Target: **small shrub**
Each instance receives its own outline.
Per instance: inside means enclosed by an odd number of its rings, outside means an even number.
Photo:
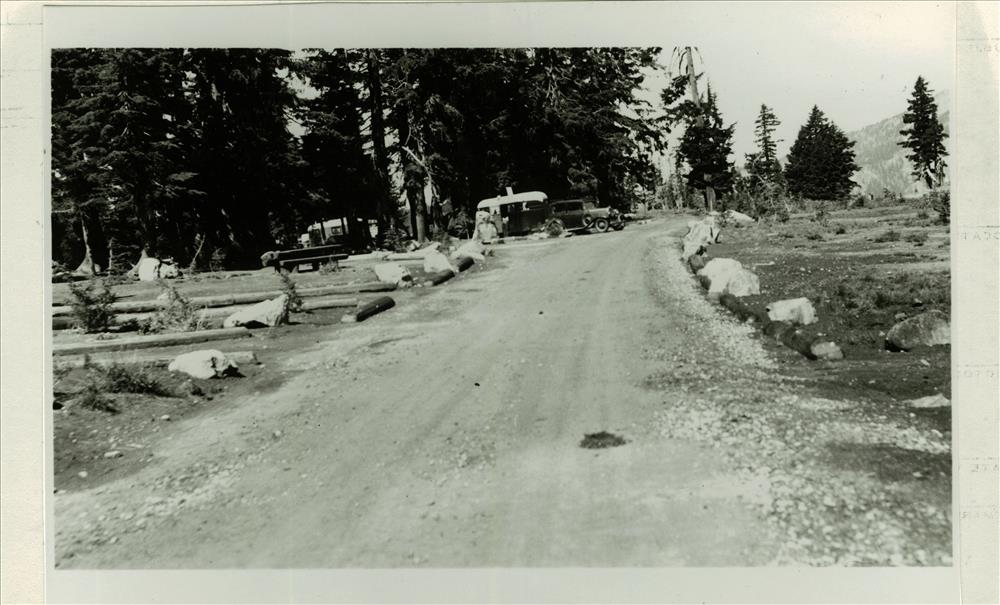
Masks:
[[[933,191],[926,196],[930,206],[937,214],[942,224],[950,224],[950,192],[946,190],[944,191]]]
[[[929,219],[929,215],[926,210],[920,210],[916,216],[916,218],[923,220]]]
[[[926,242],[928,238],[928,234],[925,232],[913,232],[906,235],[905,241],[913,243],[917,245],[922,245]]]
[[[180,332],[200,329],[201,323],[197,310],[177,289],[162,279],[157,283],[167,296],[167,303],[149,318],[139,323],[139,330],[144,333]]]
[[[790,213],[787,205],[783,204],[778,204],[775,210],[775,216],[779,222],[786,223],[790,220]]]
[[[88,379],[77,393],[75,399],[80,406],[90,410],[101,411],[111,413],[118,413],[119,410],[114,406],[110,398],[106,396],[104,388],[103,381],[100,377],[91,375]]]
[[[89,282],[84,286],[70,283],[69,287],[73,298],[71,305],[73,315],[87,333],[106,331],[114,322],[115,314],[111,306],[116,302],[117,297],[107,284],[102,281],[99,289],[95,290],[95,283]]]
[[[840,235],[846,234],[846,228],[842,225],[838,225],[835,230],[835,234]]]
[[[282,283],[281,288],[282,292],[285,296],[285,303],[287,312],[303,312],[303,306],[304,302],[301,296],[297,291],[295,282],[286,272],[278,272]]]
[[[823,239],[822,235],[818,233],[813,232],[806,235],[806,239],[807,239],[811,241],[822,241]]]
[[[382,242],[382,247],[383,247],[394,252],[402,252],[406,251],[406,246],[410,239],[409,234],[405,231],[401,229],[388,229],[386,232]]]
[[[217,247],[213,251],[209,261],[209,269],[213,272],[223,271],[225,269],[227,261],[227,255],[225,249],[221,247]]]
[[[900,233],[890,228],[889,230],[875,237],[874,241],[877,243],[882,243],[899,241],[901,237]]]
[[[151,370],[149,366],[138,364],[113,363],[99,370],[104,389],[109,392],[118,393],[142,393],[163,396],[169,396],[173,393],[164,385],[160,381]]]
[[[823,226],[827,226],[829,223],[829,215],[826,203],[819,200],[816,205],[816,209],[812,220],[817,223]]]

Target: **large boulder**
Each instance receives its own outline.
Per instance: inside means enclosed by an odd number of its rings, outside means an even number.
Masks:
[[[686,260],[695,255],[702,253],[711,242],[711,227],[703,222],[690,222],[688,232],[684,237],[683,244],[682,259]]]
[[[282,294],[276,298],[258,303],[236,312],[225,318],[223,322],[223,327],[227,328],[243,326],[248,328],[261,327],[270,327],[288,322],[288,308],[286,295]]]
[[[811,344],[810,349],[811,354],[817,359],[828,360],[840,360],[844,358],[843,352],[836,343],[829,341],[816,341]]]
[[[785,321],[795,324],[802,325],[808,325],[816,322],[817,320],[815,309],[809,300],[805,297],[801,298],[782,300],[771,303],[766,308],[769,319]]]
[[[151,257],[142,257],[136,265],[135,270],[140,281],[153,281],[163,278],[176,278],[179,274],[179,270],[174,262],[168,261],[163,261],[159,259]]]
[[[921,409],[936,408],[944,408],[952,406],[950,400],[939,393],[937,394],[915,399],[909,400],[906,402],[909,407]]]
[[[692,221],[688,223],[688,231],[684,238],[683,243],[682,260],[688,260],[691,256],[702,253],[708,246],[717,242],[721,232],[715,216],[709,216],[700,221]]]
[[[373,269],[377,277],[380,282],[394,284],[399,287],[405,287],[413,284],[412,276],[407,268],[397,263],[386,262],[373,265]]]
[[[727,293],[737,297],[760,294],[759,278],[752,272],[744,268],[741,263],[733,259],[723,258],[716,258],[709,261],[697,274],[709,280],[708,290],[709,296],[719,296]]]
[[[221,352],[217,350],[199,350],[178,355],[168,366],[168,370],[172,372],[181,372],[195,378],[204,379],[222,377],[238,370],[237,364],[228,358]]]
[[[885,343],[887,349],[894,351],[907,351],[917,347],[950,344],[950,323],[948,317],[942,311],[931,310],[917,316],[906,319],[894,325],[887,334]]]
[[[444,254],[437,250],[433,250],[424,255],[423,266],[423,270],[428,273],[437,273],[446,270],[452,270],[457,274],[459,271]]]
[[[486,247],[482,242],[475,240],[471,240],[461,244],[451,255],[452,259],[457,259],[461,257],[468,257],[478,261],[485,261]]]

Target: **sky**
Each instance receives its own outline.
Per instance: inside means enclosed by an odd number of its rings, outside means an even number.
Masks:
[[[718,103],[726,124],[736,122],[733,144],[734,160],[741,165],[744,154],[754,151],[753,124],[762,103],[772,108],[782,123],[777,132],[779,155],[785,155],[813,105],[817,106],[847,133],[904,111],[917,76],[921,74],[937,94],[953,88],[954,6],[947,3],[862,3],[748,3],[716,4],[710,24],[698,24],[698,11],[692,5],[680,5],[674,23],[666,29],[671,33],[685,31],[689,37],[663,41],[663,64],[668,65],[672,49],[681,44],[697,45],[703,61],[695,67],[704,71],[718,97]],[[667,81],[665,75],[649,82],[644,98],[654,101]]]
[[[425,34],[425,39],[446,46],[488,46],[487,39],[504,46],[662,46],[661,64],[669,68],[672,49],[678,46],[697,46],[702,60],[696,64],[717,95],[722,116],[727,124],[735,123],[732,160],[741,166],[745,154],[754,151],[753,128],[761,103],[769,105],[781,122],[776,134],[779,156],[784,157],[814,104],[847,133],[903,112],[917,76],[922,75],[936,93],[947,94],[953,87],[955,5],[944,2],[679,2],[675,3],[582,3],[514,3],[496,8],[492,26],[481,19],[447,30],[464,32],[470,43],[454,43],[441,34]],[[660,92],[669,80],[664,72],[647,78],[646,89],[636,95],[658,107]],[[442,9],[460,10],[461,5],[430,5]]]

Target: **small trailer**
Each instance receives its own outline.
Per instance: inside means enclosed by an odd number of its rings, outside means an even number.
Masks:
[[[301,265],[311,265],[313,270],[318,270],[321,265],[329,265],[336,269],[339,265],[339,261],[348,258],[348,254],[343,252],[343,246],[336,244],[309,247],[278,251],[268,251],[261,256],[262,266],[267,267],[272,267],[277,271],[297,271]]]

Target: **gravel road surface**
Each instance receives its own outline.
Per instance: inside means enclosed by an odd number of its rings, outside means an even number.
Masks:
[[[670,218],[609,233],[498,246],[491,270],[462,278],[365,323],[338,329],[336,337],[267,364],[293,376],[278,387],[178,424],[156,445],[155,462],[133,475],[93,489],[59,495],[55,498],[57,567],[66,568],[375,567],[552,566],[740,566],[803,562],[812,564],[892,562],[941,562],[950,552],[949,537],[926,532],[928,519],[950,528],[947,503],[914,519],[893,514],[906,489],[893,489],[894,501],[864,505],[860,513],[876,511],[861,528],[843,487],[880,490],[886,481],[861,470],[827,473],[789,462],[789,446],[808,439],[733,406],[779,403],[810,426],[816,414],[840,414],[825,430],[854,434],[853,403],[798,398],[797,385],[783,380],[751,331],[708,304],[676,258],[685,220]],[[604,450],[579,447],[583,435],[601,430],[623,437],[626,444]],[[947,455],[948,442],[913,433],[931,455]],[[923,525],[920,556],[907,523]]]

